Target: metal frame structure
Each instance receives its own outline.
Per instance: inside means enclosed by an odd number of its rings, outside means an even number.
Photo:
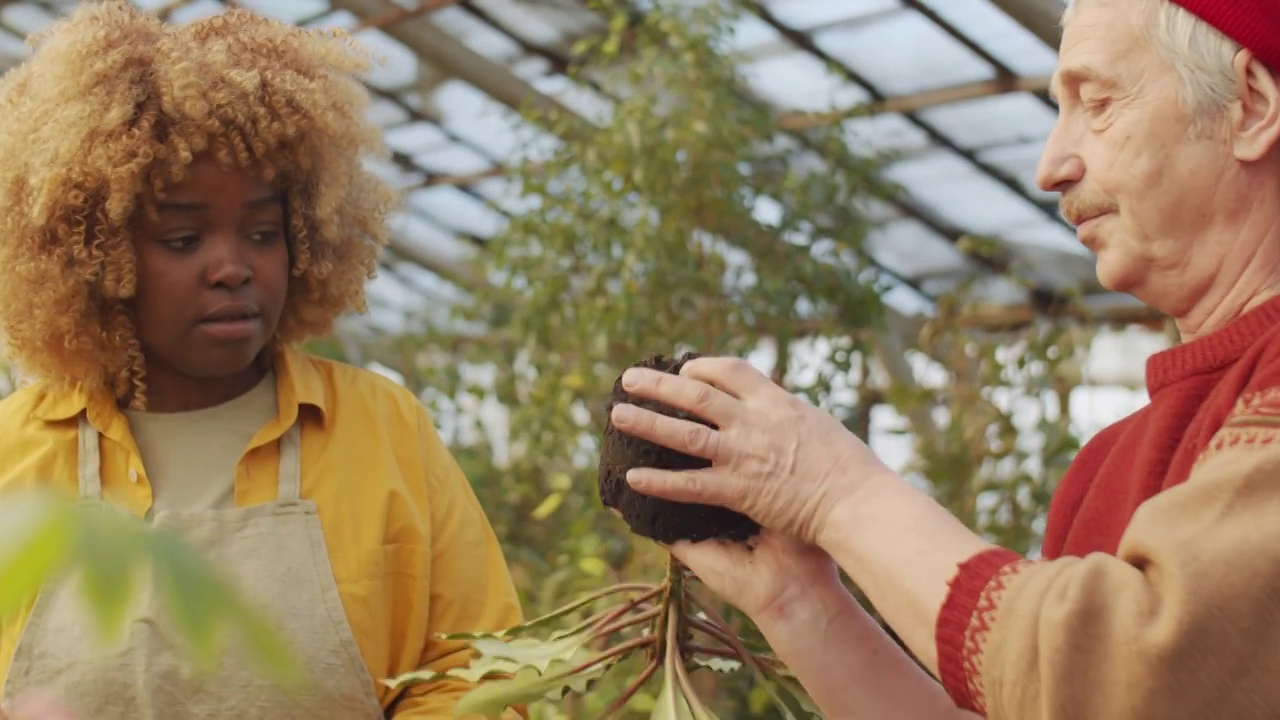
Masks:
[[[756,40],[741,47],[745,66],[779,62],[824,70],[843,96],[860,97],[857,114],[833,103],[817,108],[780,106],[782,131],[796,134],[813,125],[843,123],[851,128],[890,128],[907,147],[899,176],[890,178],[907,191],[891,203],[896,234],[887,234],[872,251],[902,288],[891,319],[905,333],[929,314],[934,295],[967,282],[991,280],[989,289],[976,295],[966,322],[995,330],[1019,327],[1047,314],[1071,314],[1086,322],[1158,324],[1161,319],[1129,298],[1102,291],[1092,277],[1092,259],[1079,250],[1052,197],[1033,188],[1032,169],[1054,108],[1045,93],[1057,42],[1063,0],[757,0],[742,21]],[[406,220],[385,259],[380,298],[411,313],[415,298],[449,295],[481,281],[469,264],[488,236],[514,210],[502,194],[503,145],[454,112],[453,96],[511,116],[526,107],[582,113],[582,95],[607,96],[607,89],[571,88],[563,75],[572,41],[599,28],[598,20],[576,0],[225,0],[134,0],[177,21],[236,3],[304,25],[342,25],[394,52],[412,70],[393,80],[370,78],[369,84],[393,147],[393,172],[410,192]],[[900,43],[921,43],[912,57],[940,56],[931,67],[945,67],[948,57],[966,58],[968,78],[954,83],[919,77],[919,90],[896,92],[904,80],[851,48],[863,41],[901,53]],[[73,0],[0,0],[0,69],[21,59],[20,38],[74,6]],[[967,254],[962,239],[977,235],[998,240],[999,253]],[[1009,207],[1012,219],[976,222],[964,218],[986,208]],[[997,278],[1008,269],[1025,279],[1025,288],[1012,287]],[[1027,72],[1024,54],[1039,58],[1038,72]],[[944,192],[934,187],[951,173],[957,177]],[[753,99],[773,103],[768,86]],[[874,146],[883,135],[873,131],[864,142]],[[911,267],[902,258],[923,259],[921,267]],[[885,33],[902,34],[898,46]],[[1020,112],[1036,120],[1020,125]]]

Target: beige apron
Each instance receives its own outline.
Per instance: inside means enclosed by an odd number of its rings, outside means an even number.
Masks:
[[[215,560],[259,607],[265,608],[306,666],[308,678],[301,686],[284,688],[270,684],[233,644],[211,676],[192,672],[155,599],[149,572],[135,575],[138,591],[121,644],[105,647],[97,639],[79,594],[62,582],[44,588],[21,635],[2,695],[12,701],[31,689],[45,691],[70,706],[81,720],[178,720],[184,718],[335,720],[368,720],[385,717],[343,611],[314,502],[300,498],[299,430],[296,424],[280,439],[279,492],[277,501],[255,506],[216,511],[155,513],[154,526],[180,533]],[[98,431],[82,416],[80,426],[79,496],[89,502],[102,499]]]

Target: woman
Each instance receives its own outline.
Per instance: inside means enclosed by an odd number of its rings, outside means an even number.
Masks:
[[[45,486],[88,500],[102,499],[194,539],[227,568],[298,650],[313,681],[290,694],[270,684],[249,664],[229,657],[211,678],[189,674],[147,592],[134,597],[125,641],[104,652],[88,629],[77,599],[62,585],[49,585],[18,618],[0,627],[0,674],[5,702],[51,697],[81,718],[447,718],[466,685],[443,681],[395,691],[380,681],[417,669],[443,670],[466,663],[466,653],[438,639],[439,633],[499,629],[521,621],[517,598],[494,534],[471,489],[414,395],[375,374],[308,356],[294,347],[299,340],[329,332],[340,312],[363,309],[363,287],[385,238],[394,193],[365,169],[361,158],[378,149],[380,131],[360,121],[368,98],[354,76],[365,64],[344,39],[235,11],[175,28],[125,3],[84,4],[38,39],[34,56],[0,81],[0,324],[13,361],[34,382],[0,402],[0,492]],[[52,718],[37,699],[15,713]]]

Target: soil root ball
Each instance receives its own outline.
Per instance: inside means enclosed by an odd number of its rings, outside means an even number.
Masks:
[[[678,503],[642,494],[632,489],[625,479],[628,470],[639,467],[679,470],[700,469],[711,465],[706,460],[670,450],[623,433],[607,421],[603,439],[598,478],[600,496],[604,506],[618,511],[633,533],[664,543],[671,543],[681,540],[699,541],[708,539],[747,540],[759,533],[760,526],[745,515],[720,507],[701,504]],[[710,425],[704,421],[685,412],[645,399],[631,397],[622,389],[620,376],[615,382],[606,413],[619,403],[626,402],[670,416]],[[685,362],[699,356],[695,353],[687,353],[676,359],[659,355],[648,358],[634,365],[678,374]]]

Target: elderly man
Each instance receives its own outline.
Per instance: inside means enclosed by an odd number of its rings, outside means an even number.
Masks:
[[[1184,343],[1148,360],[1149,405],[1103,431],[1081,451],[1053,498],[1042,559],[1034,561],[989,544],[894,474],[835,420],[784,392],[740,360],[706,359],[688,363],[680,376],[630,370],[625,381],[631,392],[690,410],[715,424],[717,431],[622,404],[612,418],[627,433],[712,460],[707,471],[634,470],[630,481],[642,493],[721,505],[749,514],[768,529],[754,553],[715,543],[680,544],[672,549],[708,583],[751,615],[831,718],[962,717],[1041,719],[1280,718],[1280,217],[1280,0],[1076,0],[1068,10],[1054,90],[1061,110],[1037,173],[1040,186],[1061,193],[1063,213],[1078,227],[1079,240],[1097,254],[1099,280],[1175,318]],[[936,684],[893,645],[839,585],[832,560],[848,572],[924,666],[942,680]]]

